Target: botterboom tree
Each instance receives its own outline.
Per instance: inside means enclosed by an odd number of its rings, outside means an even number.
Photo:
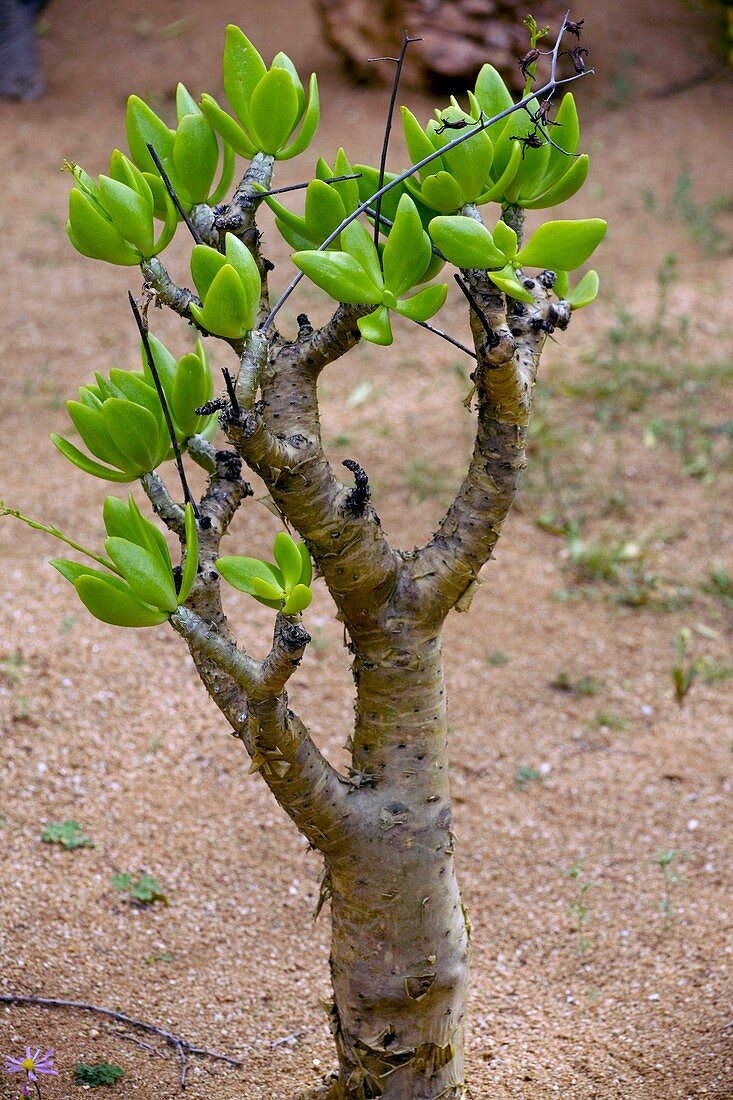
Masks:
[[[206,94],[198,102],[179,84],[176,128],[169,128],[139,97],[130,97],[127,113],[128,156],[115,149],[108,173],[94,179],[73,163],[68,235],[80,254],[119,265],[140,266],[145,283],[134,309],[141,333],[142,369],[98,373],[67,406],[78,441],[53,436],[59,452],[84,473],[122,484],[139,480],[158,520],[181,540],[182,564],[174,567],[161,526],[143,516],[133,498],[108,497],[104,509],[105,549],[93,554],[53,528],[2,509],[68,543],[87,560],[53,560],[93,616],[124,628],[169,625],[185,639],[200,677],[273,795],[324,861],[324,888],[332,919],[330,1023],[338,1053],[338,1071],[322,1089],[331,1100],[457,1100],[465,1095],[463,1046],[470,935],[454,868],[441,629],[450,610],[467,611],[517,491],[540,356],[546,338],[597,295],[597,275],[568,276],[587,262],[607,228],[601,219],[547,221],[524,240],[524,212],[562,203],[580,189],[587,175],[573,96],[561,88],[586,72],[579,25],[565,19],[553,46],[529,18],[529,53],[519,62],[526,79],[525,96],[516,104],[498,73],[486,64],[462,107],[455,99],[425,124],[404,107],[401,114],[412,165],[399,174],[352,162],[340,148],[331,164],[319,158],[299,215],[273,183],[276,162],[304,154],[318,126],[319,102],[315,75],[306,91],[290,59],[280,52],[269,67],[239,28],[227,28],[222,75],[232,114]],[[353,476],[342,481],[323,452],[317,389],[321,372],[364,340],[383,346],[408,340],[416,323],[428,328],[445,301],[453,264],[474,337],[471,405],[476,423],[475,446],[456,497],[427,544],[407,551],[392,546],[372,506],[367,475],[353,460],[343,462]],[[356,701],[348,775],[335,770],[315,744],[285,690],[307,649],[313,563],[332,597],[351,654]],[[272,561],[221,553],[221,539],[251,491],[242,477],[243,464],[260,477],[287,528],[275,536]],[[148,332],[149,304],[167,305],[203,336],[221,341],[231,349],[225,389],[215,398],[203,339],[179,357]],[[269,655],[256,661],[232,634],[224,610],[232,587],[272,609],[274,628]],[[296,334],[279,332],[276,313],[303,276],[335,302],[332,317],[318,329],[301,313]],[[292,252],[297,276],[273,305],[259,221],[268,206]],[[189,262],[194,291],[176,283],[159,258],[182,221],[195,239]],[[207,491],[196,503],[185,480],[185,461],[200,465],[209,475]],[[168,459],[177,463],[183,501],[157,471]],[[225,201],[238,155],[248,163],[230,200]]]

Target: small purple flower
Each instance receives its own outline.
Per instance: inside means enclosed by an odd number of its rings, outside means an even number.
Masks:
[[[44,1055],[39,1048],[34,1051],[27,1045],[24,1058],[15,1058],[9,1055],[5,1055],[5,1072],[10,1075],[19,1072],[26,1072],[26,1081],[21,1088],[21,1097],[30,1097],[29,1083],[36,1083],[39,1075],[57,1075],[58,1071],[53,1067],[53,1048],[49,1049]]]

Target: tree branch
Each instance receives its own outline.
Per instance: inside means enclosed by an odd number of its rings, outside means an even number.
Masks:
[[[319,329],[311,329],[304,314],[299,317],[303,322],[299,336],[299,344],[305,367],[317,375],[326,366],[351,350],[360,342],[361,334],[357,326],[357,320],[372,311],[374,307],[365,305],[351,305],[341,303],[328,322]]]
[[[508,314],[504,297],[483,273],[473,270],[465,273],[470,291],[483,317],[471,309],[471,321],[478,361],[474,376],[478,408],[477,435],[468,471],[454,501],[430,542],[411,557],[410,570],[421,591],[421,606],[428,615],[441,619],[452,607],[466,611],[480,582],[477,577],[483,564],[489,559],[515,497],[526,462],[526,438],[540,353],[547,335],[555,326],[565,327],[570,316],[567,303],[554,304],[548,299],[553,280],[548,273],[523,282],[535,298],[532,306],[514,301]]]
[[[192,1054],[204,1056],[236,1066],[243,1066],[242,1061],[205,1048],[197,1047],[185,1039],[155,1025],[152,1025],[123,1013],[88,1003],[55,998],[6,994],[0,994],[0,1004],[35,1005],[43,1007],[60,1007],[81,1010],[97,1014],[134,1028],[159,1036],[175,1048],[180,1064],[180,1087],[185,1090],[188,1065],[188,1055]]]
[[[231,725],[234,735],[243,741],[252,761],[250,772],[260,771],[278,802],[314,846],[325,853],[334,854],[344,847],[351,834],[343,828],[348,814],[346,804],[350,785],[328,762],[313,741],[305,726],[288,707],[284,687],[299,663],[310,637],[305,630],[282,615],[277,615],[272,648],[263,662],[256,661],[241,651],[211,623],[187,608],[179,608],[170,618],[175,631],[185,637],[198,671],[210,695]]]
[[[139,480],[152,506],[154,511],[170,530],[179,536],[183,536],[185,529],[184,509],[172,499],[162,479],[155,470],[142,475]]]

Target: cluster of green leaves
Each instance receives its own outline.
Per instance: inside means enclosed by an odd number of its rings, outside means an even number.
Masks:
[[[132,159],[140,169],[153,175],[158,181],[155,212],[160,218],[167,208],[165,187],[161,193],[159,172],[148,147],[152,145],[184,209],[189,210],[198,203],[216,204],[223,198],[232,181],[235,162],[234,152],[227,142],[223,141],[221,154],[215,132],[184,85],[179,82],[176,94],[177,129],[171,130],[143,100],[133,94],[128,100],[126,126],[128,143]],[[222,168],[219,182],[214,185],[221,155]]]
[[[150,906],[157,902],[168,907],[168,900],[157,881],[153,876],[145,872],[136,877],[126,872],[115,874],[110,881],[115,889],[128,894],[130,899],[142,906]]]
[[[117,1065],[104,1062],[93,1064],[78,1062],[75,1067],[75,1081],[77,1085],[93,1088],[113,1085],[124,1076],[124,1070]]]
[[[414,321],[427,321],[443,306],[447,293],[447,286],[443,284],[431,286],[409,296],[405,296],[424,276],[432,257],[431,245],[413,201],[405,194],[400,200],[394,221],[381,257],[369,232],[358,221],[354,221],[343,230],[340,236],[343,251],[301,251],[294,254],[293,261],[318,286],[337,300],[353,303],[365,303],[378,308],[357,322],[362,335],[373,343],[388,345],[393,341],[390,316],[393,311]]]
[[[112,152],[109,175],[99,175],[97,183],[77,164],[66,165],[76,181],[70,195],[67,233],[74,247],[83,255],[123,266],[134,266],[162,251],[172,241],[178,218],[176,208],[167,193],[159,175],[141,171],[119,149]],[[165,220],[159,237],[155,233],[155,213]]]
[[[404,134],[413,164],[433,159],[399,180],[368,165],[352,165],[342,147],[331,165],[321,157],[306,190],[304,214],[296,215],[269,193],[263,195],[300,271],[334,300],[368,308],[357,322],[364,339],[383,346],[392,343],[394,316],[423,324],[440,310],[446,300],[446,284],[429,284],[447,261],[459,267],[484,270],[497,288],[511,298],[532,302],[524,268],[546,268],[556,272],[555,292],[577,309],[591,302],[598,291],[598,275],[588,271],[571,293],[567,273],[586,263],[607,229],[601,219],[551,221],[540,227],[522,247],[502,217],[490,233],[477,218],[476,207],[492,201],[506,207],[545,208],[571,197],[587,177],[588,157],[577,153],[580,133],[573,95],[563,95],[554,122],[558,141],[527,142],[537,134],[541,108],[536,100],[486,127],[482,123],[513,108],[512,97],[497,70],[485,64],[464,110],[455,98],[423,128],[411,111],[403,109]],[[269,67],[239,27],[228,26],[223,57],[223,85],[233,116],[207,94],[197,103],[183,84],[177,86],[175,127],[168,126],[140,97],[130,96],[127,109],[128,156],[115,149],[108,174],[95,180],[74,164],[68,235],[80,253],[116,264],[133,265],[156,255],[170,243],[181,216],[165,187],[158,161],[184,211],[221,202],[233,178],[235,156],[288,159],[304,152],[316,132],[320,113],[317,80],[312,74],[307,93],[290,58],[279,52]],[[126,627],[162,623],[190,594],[198,559],[196,522],[187,508],[185,569],[178,589],[164,538],[133,506],[110,498],[105,506],[106,556],[90,555],[102,570],[59,559],[53,564],[73,584],[88,609],[101,620]],[[148,473],[173,455],[165,413],[144,356],[142,372],[114,370],[82,388],[67,410],[89,454],[61,436],[52,437],[61,453],[85,472],[110,481],[127,482]],[[240,342],[256,327],[262,289],[259,267],[247,245],[228,232],[219,250],[200,243],[191,252],[191,273],[199,298],[189,305],[191,319],[205,332]],[[220,573],[232,585],[284,614],[297,614],[311,602],[311,564],[307,549],[282,531],[275,540],[274,564],[243,556],[219,559]],[[194,435],[212,435],[217,422],[196,412],[214,393],[203,346],[177,360],[152,336],[152,353],[180,448]],[[396,185],[381,200],[378,231],[372,235],[362,220],[342,226],[386,181]],[[466,140],[452,146],[457,130],[466,130]],[[378,212],[368,209],[365,216],[374,222]]]
[[[142,348],[143,370],[138,372],[113,369],[107,377],[97,371],[95,383],[80,387],[78,401],[68,400],[67,409],[74,426],[94,459],[86,455],[65,438],[52,433],[52,441],[66,458],[85,472],[108,481],[129,482],[154,469],[164,461],[174,456],[162,405],[145,354]],[[176,360],[161,341],[151,335],[149,339],[154,360],[179,446],[185,447],[186,440],[196,433],[210,439],[217,426],[216,416],[200,416],[194,411],[213,397],[213,382],[202,342],[198,341],[195,352],[188,353]],[[224,257],[214,253],[224,264]]]
[[[491,281],[508,296],[522,301],[533,302],[532,295],[517,277],[517,271],[526,267],[550,269],[558,275],[556,292],[567,300],[573,309],[581,308],[594,300],[598,292],[599,280],[596,272],[588,271],[570,294],[568,286],[567,273],[581,266],[595,250],[605,234],[607,223],[601,219],[550,221],[540,226],[520,250],[517,237],[513,229],[500,219],[491,233],[481,222],[459,215],[437,217],[430,223],[430,236],[446,258],[460,268],[485,269]]]
[[[76,820],[69,819],[59,823],[49,822],[42,834],[41,841],[51,844],[57,844],[68,850],[73,850],[83,847],[94,847],[94,843],[89,836],[85,834]]]
[[[311,581],[312,577],[312,564],[305,542],[296,543],[286,532],[280,532],[275,537],[273,551],[276,564],[245,556],[231,556],[219,558],[216,563],[217,570],[224,579],[236,589],[252,596],[260,603],[289,615],[294,615],[306,609],[312,601]]]
[[[587,155],[576,155],[580,137],[577,109],[572,93],[565,93],[554,120],[561,137],[556,144],[544,143],[536,149],[522,141],[535,131],[540,104],[533,98],[524,109],[499,120],[422,168],[418,176],[407,181],[408,188],[428,206],[443,214],[456,212],[467,204],[483,205],[490,202],[518,205],[530,209],[548,208],[565,201],[580,189],[588,175],[589,159]],[[468,92],[470,113],[464,111],[453,96],[450,107],[435,112],[424,128],[407,108],[402,108],[404,134],[413,165],[446,147],[453,138],[457,127],[475,126],[478,122],[495,117],[513,107],[513,98],[501,76],[493,66],[485,64],[479,73],[473,92]]]
[[[66,559],[55,559],[50,562],[75,588],[80,598],[92,615],[104,622],[119,626],[134,627],[151,626],[164,622],[189,595],[198,570],[198,532],[192,506],[188,504],[185,511],[186,559],[178,590],[165,537],[155,524],[143,517],[132,496],[127,503],[115,497],[107,497],[102,515],[108,536],[105,542],[106,558],[89,555],[106,567],[104,571]]]
[[[225,91],[236,117],[236,122],[223,111],[213,97],[204,94],[201,101],[201,108],[212,125],[238,154],[249,159],[261,151],[280,160],[294,158],[306,149],[315,134],[320,117],[318,86],[315,74],[310,77],[308,97],[291,59],[281,51],[276,55],[269,70],[257,50],[238,27],[231,25],[227,28],[223,61],[223,79]],[[299,125],[299,133],[292,137]]]
[[[227,338],[240,339],[254,327],[259,301],[261,283],[257,265],[251,253],[243,243],[231,233],[226,233],[225,254],[203,244],[194,247],[191,259],[191,272],[203,306],[191,304],[190,311],[195,320],[208,331]]]

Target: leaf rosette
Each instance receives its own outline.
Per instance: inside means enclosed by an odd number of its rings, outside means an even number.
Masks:
[[[236,117],[232,119],[209,94],[201,97],[200,107],[212,126],[236,152],[249,160],[259,153],[264,153],[278,160],[291,159],[306,150],[315,134],[320,116],[318,86],[315,74],[311,74],[307,96],[296,69],[289,57],[281,52],[276,55],[269,70],[259,53],[239,27],[228,25],[226,33],[223,66],[224,89]]]
[[[159,396],[143,353],[143,370],[137,372],[113,369],[107,378],[98,371],[95,383],[80,387],[78,400],[66,402],[69,416],[90,454],[86,454],[64,437],[52,433],[51,438],[56,447],[68,460],[88,474],[113,482],[129,482],[152,470],[173,456],[169,433]],[[216,416],[199,416],[194,410],[213,396],[213,383],[203,345],[199,340],[195,351],[176,360],[161,341],[150,335],[151,349],[172,419],[177,441],[184,448],[186,439],[197,433],[209,439],[217,428]]]
[[[358,319],[357,323],[363,337],[373,343],[388,345],[393,342],[390,312],[395,312],[414,321],[427,321],[443,306],[447,293],[446,284],[430,286],[408,297],[405,293],[421,281],[433,259],[432,248],[413,200],[406,194],[401,199],[381,257],[368,230],[355,220],[341,232],[342,251],[303,251],[295,253],[292,260],[312,281],[337,301],[376,307],[365,316]]]
[[[132,160],[141,171],[148,173],[157,181],[154,193],[156,215],[161,216],[166,206],[167,193],[148,147],[152,145],[184,209],[188,210],[200,203],[216,204],[222,200],[232,180],[235,160],[234,150],[223,140],[221,153],[215,131],[184,85],[179,82],[176,94],[177,128],[171,130],[139,96],[132,95],[128,98],[126,121],[127,138]],[[219,180],[215,183],[220,160],[222,164]]]
[[[250,595],[264,605],[290,615],[298,614],[308,607],[312,599],[312,564],[305,542],[296,543],[286,532],[280,532],[275,537],[273,549],[275,563],[269,563],[259,559],[243,556],[231,556],[219,558],[215,564],[219,574],[233,587]]]
[[[74,177],[74,185],[69,197],[69,216],[66,229],[71,243],[82,255],[122,266],[133,266],[159,253],[169,244],[175,232],[177,221],[177,212],[158,175],[143,172],[118,149],[111,155],[109,175],[100,175],[96,182],[79,165],[66,163],[66,167]],[[156,238],[155,216],[164,218],[162,230]]]
[[[82,602],[94,617],[108,624],[127,627],[141,627],[158,625],[167,620],[172,612],[188,598],[197,574],[199,557],[197,525],[192,506],[187,503],[185,511],[186,560],[182,571],[180,585],[177,590],[169,550],[164,537],[157,526],[143,516],[132,497],[126,502],[114,497],[107,497],[103,514],[107,538],[105,542],[106,559],[91,555],[104,566],[103,570],[66,559],[55,559],[50,562],[66,580],[73,584]]]

